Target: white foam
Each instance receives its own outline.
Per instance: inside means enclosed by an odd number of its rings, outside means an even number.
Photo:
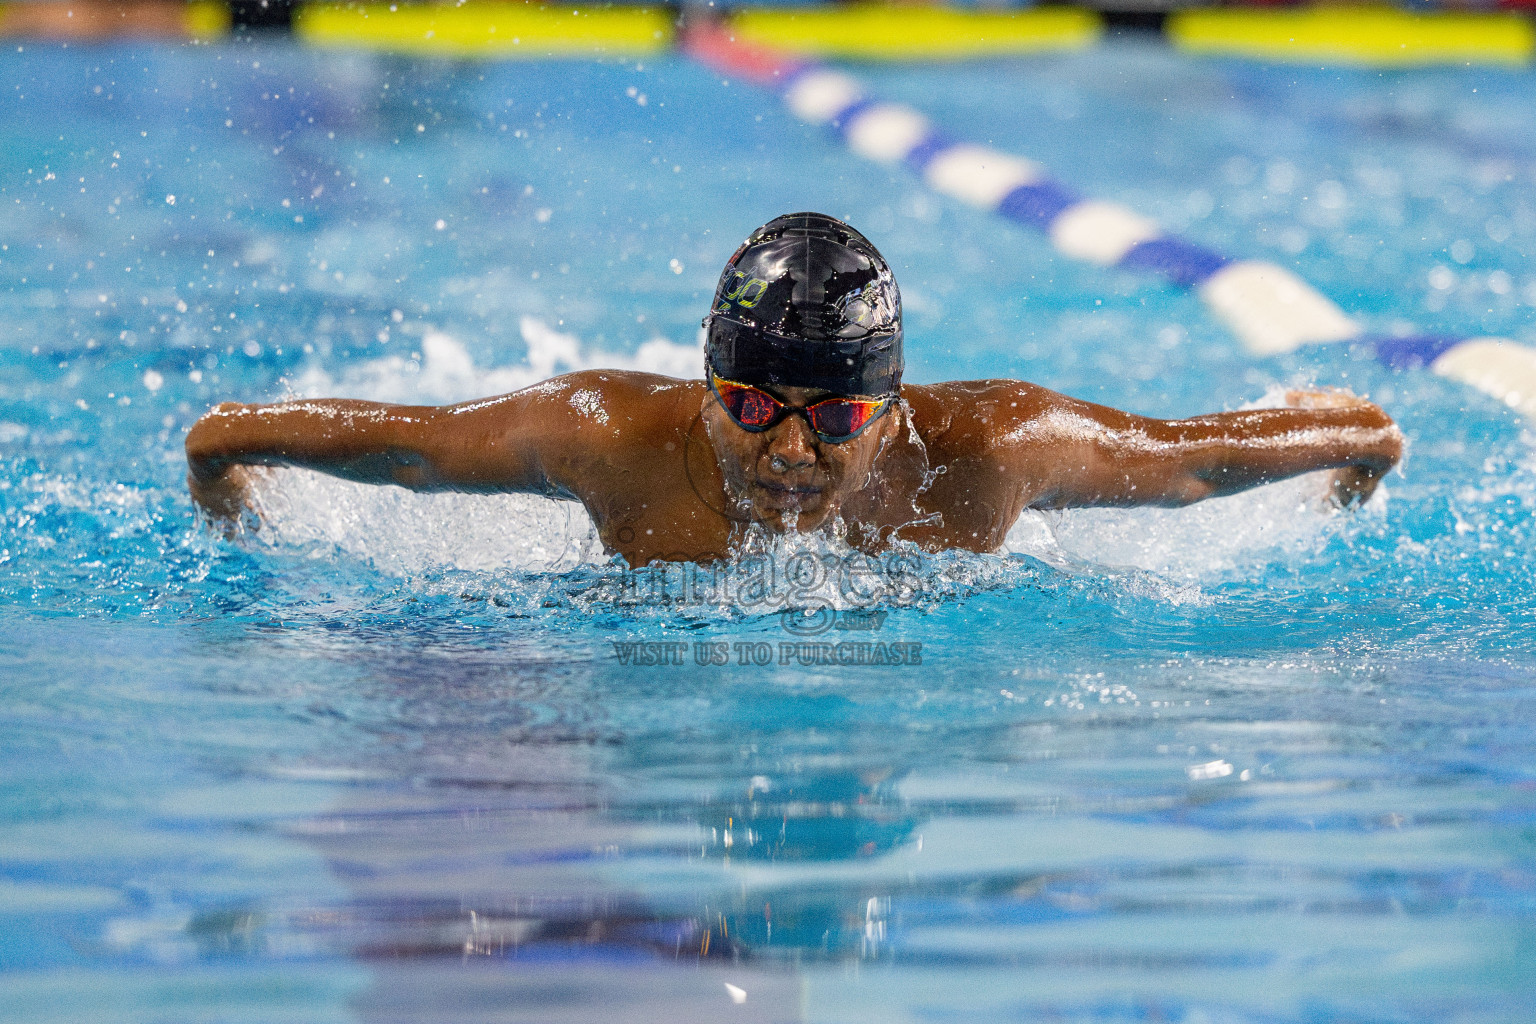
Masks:
[[[1248,575],[1280,557],[1312,554],[1319,550],[1344,517],[1321,511],[1328,475],[1321,472],[1262,487],[1237,495],[1212,499],[1181,509],[1081,509],[1058,513],[1026,512],[1006,537],[1005,549],[1059,565],[1087,562],[1106,567],[1133,568],[1155,573],[1172,581],[1203,582]]]
[[[926,553],[904,542],[873,556],[854,548],[837,532],[770,534],[754,527],[740,542],[729,561],[710,565],[656,564],[634,572],[608,572],[584,588],[576,603],[591,608],[621,608],[632,614],[669,618],[679,614],[730,617],[784,614],[789,632],[812,637],[832,627],[828,614],[933,606],[982,590],[1010,588],[1039,575],[1039,566],[1024,560],[965,552]]]
[[[261,543],[307,550],[319,557],[340,550],[389,572],[407,576],[440,569],[554,571],[606,560],[593,523],[580,504],[532,495],[417,494],[397,487],[362,485],[306,471],[287,469],[273,472],[260,489],[259,499],[266,524],[258,536]],[[634,369],[686,378],[698,376],[703,362],[702,347],[652,338],[631,355],[586,349],[574,334],[560,332],[535,317],[523,317],[519,327],[529,350],[525,362],[501,367],[480,367],[461,343],[445,333],[429,330],[422,340],[420,360],[391,355],[351,366],[334,375],[316,363],[289,384],[293,395],[309,397],[344,397],[403,403],[444,403],[518,390],[560,373],[589,368]]]
[[[309,551],[319,558],[342,551],[389,573],[411,576],[445,569],[559,571],[608,561],[590,518],[580,504],[530,495],[415,494],[401,488],[362,485],[300,470],[275,471],[259,496],[267,523],[258,542]],[[1069,571],[1109,572],[1126,592],[1172,603],[1203,603],[1198,582],[1247,574],[1281,557],[1313,555],[1350,517],[1323,512],[1327,475],[1321,472],[1181,509],[1092,509],[1055,513],[1025,512],[1006,537],[1003,553],[1028,555]],[[479,368],[461,344],[443,333],[424,338],[421,363],[392,356],[363,363],[334,376],[312,367],[293,386],[302,394],[404,401],[448,401],[530,385],[560,371],[603,366],[627,367],[692,376],[701,362],[700,349],[656,339],[629,356],[586,350],[578,338],[526,317],[521,326],[530,349],[525,363],[502,367]],[[745,552],[783,567],[800,558],[830,565],[855,553],[837,536],[758,537]],[[1012,571],[1003,559],[958,555],[943,571],[925,564],[921,592],[945,594],[992,585]],[[801,588],[796,602],[842,609],[865,605],[828,575],[816,587]],[[1253,407],[1280,404],[1279,388]],[[1121,579],[1113,570],[1136,570]],[[1383,505],[1379,496],[1364,511]]]
[[[341,480],[310,471],[289,469],[274,472],[258,494],[265,526],[257,535],[260,543],[309,552],[320,559],[340,551],[393,575],[410,576],[446,569],[473,570],[561,571],[606,560],[591,519],[579,503],[528,495],[422,494],[391,486],[373,486]]]
[[[336,376],[316,362],[288,383],[294,397],[347,397],[399,403],[447,403],[519,390],[560,373],[597,368],[630,369],[684,378],[698,378],[703,368],[703,343],[677,344],[659,336],[646,341],[631,355],[583,348],[578,336],[558,331],[536,317],[524,316],[519,321],[520,333],[529,350],[523,363],[500,367],[479,367],[462,343],[443,332],[429,329],[422,340],[419,360],[393,355],[349,366]]]
[[[1085,562],[1099,566],[1132,568],[1155,573],[1171,581],[1202,582],[1249,576],[1281,557],[1313,557],[1337,532],[1363,516],[1381,516],[1388,496],[1382,487],[1363,508],[1341,515],[1328,503],[1329,471],[1308,474],[1182,508],[1079,509],[1056,513],[1025,512],[1005,538],[1005,551],[1030,555],[1052,564],[1068,566]],[[1283,406],[1284,389],[1277,387],[1246,409]]]

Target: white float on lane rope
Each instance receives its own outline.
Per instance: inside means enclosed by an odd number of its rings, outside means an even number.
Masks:
[[[1360,336],[1360,327],[1331,301],[1288,270],[1264,261],[1242,261],[1223,266],[1197,288],[1201,298],[1234,332],[1249,351],[1263,356],[1290,352],[1305,345],[1350,340]]]
[[[1430,368],[1437,374],[1457,380],[1494,397],[1528,417],[1536,418],[1536,349],[1516,344],[1508,339],[1483,337],[1466,340],[1449,349],[1433,361]]]
[[[1041,181],[1045,174],[1044,168],[1033,161],[981,146],[957,143],[940,151],[926,166],[924,175],[931,187],[940,192],[986,210],[995,210],[1007,195],[1016,188]]]
[[[842,73],[824,69],[806,72],[796,78],[784,92],[784,100],[791,110],[802,119],[818,124],[829,122],[839,113],[845,110],[862,97],[862,89],[857,81]]]
[[[1065,254],[1107,266],[1118,263],[1134,245],[1160,237],[1162,232],[1157,223],[1119,204],[1100,200],[1086,200],[1064,210],[1050,223],[1049,234],[1056,248]]]
[[[844,127],[851,148],[861,155],[881,163],[896,163],[902,160],[921,142],[931,134],[931,127],[927,119],[913,109],[904,105],[883,103],[869,107],[855,115]]]

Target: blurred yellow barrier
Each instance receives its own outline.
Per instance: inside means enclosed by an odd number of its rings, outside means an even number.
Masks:
[[[187,4],[185,18],[188,32],[191,37],[198,40],[210,40],[222,38],[230,32],[232,25],[232,14],[229,6],[221,0],[193,0]]]
[[[1386,7],[1322,8],[1282,10],[1192,9],[1171,13],[1164,31],[1175,47],[1187,53],[1234,55],[1288,63],[1331,63],[1373,66],[1413,66],[1433,64],[1473,64],[1522,65],[1530,62],[1536,50],[1536,31],[1528,20],[1515,14],[1439,13],[1412,14]]]
[[[515,2],[470,2],[461,5],[389,3],[345,4],[302,4],[294,10],[294,31],[304,41],[321,46],[361,48],[424,55],[497,58],[518,57],[536,58],[646,55],[669,49],[673,42],[672,17],[664,11],[641,8],[581,7],[575,5],[551,7]]]
[[[954,10],[928,7],[894,7],[870,4],[843,8],[791,10],[752,9],[735,12],[730,21],[731,30],[742,41],[811,56],[873,60],[951,60],[1082,48],[1097,42],[1103,29],[1099,16],[1091,11],[1062,7],[1046,7],[1015,12]]]

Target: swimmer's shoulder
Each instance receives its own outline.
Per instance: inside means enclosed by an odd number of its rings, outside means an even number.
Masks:
[[[667,398],[687,394],[701,396],[707,386],[702,379],[684,379],[643,371],[598,368],[574,371],[554,376],[514,393],[520,395],[544,395],[553,397],[566,396],[582,390],[617,400]]]
[[[609,439],[642,443],[649,439],[686,430],[698,416],[707,387],[702,380],[686,380],[648,372],[614,369],[588,369],[560,375],[527,387],[507,397],[535,401],[540,409],[557,418],[564,427],[585,440]]]
[[[1020,427],[1049,413],[1064,401],[1064,396],[1038,385],[1014,379],[995,378],[991,379],[952,381],[923,385],[903,385],[902,396],[912,411],[914,425],[926,443],[932,444],[948,442],[969,447],[999,441]]]

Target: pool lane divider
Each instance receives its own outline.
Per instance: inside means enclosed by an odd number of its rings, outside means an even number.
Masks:
[[[1086,197],[1053,178],[1034,160],[951,138],[914,107],[873,98],[852,75],[739,39],[730,27],[713,24],[689,26],[679,41],[685,52],[710,67],[776,91],[789,110],[806,122],[832,127],[857,154],[887,165],[906,165],[938,192],[1045,233],[1059,253],[1102,266],[1153,272],[1196,294],[1253,355],[1272,356],[1323,343],[1353,342],[1364,346],[1386,365],[1402,370],[1422,366],[1475,387],[1536,418],[1536,350],[1500,338],[1372,337],[1328,298],[1287,269],[1263,260],[1234,259],[1167,232],[1153,220],[1115,202]]]
[[[1044,166],[1030,159],[952,138],[911,107],[872,98],[851,75],[813,62],[787,58],[765,48],[741,43],[730,29],[711,26],[691,29],[681,41],[686,51],[711,66],[775,89],[789,109],[803,120],[835,129],[855,153],[888,165],[906,164],[934,190],[1045,233],[1060,253],[1099,265],[1159,273],[1181,287],[1194,290],[1252,351],[1264,354],[1288,351],[1305,344],[1350,339],[1359,333],[1358,326],[1330,301],[1282,267],[1259,261],[1236,261],[1190,241],[1168,234],[1154,221],[1116,202],[1086,197],[1051,177]]]

